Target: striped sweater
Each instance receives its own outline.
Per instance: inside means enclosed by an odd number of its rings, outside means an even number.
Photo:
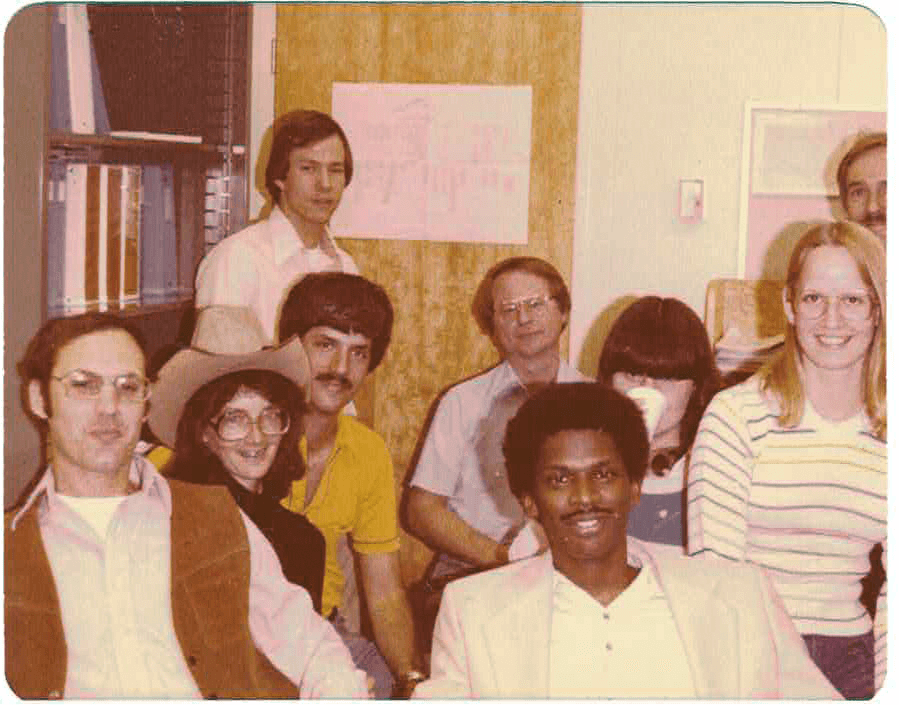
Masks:
[[[774,404],[767,404],[760,391],[758,376],[718,394],[705,411],[693,448],[688,475],[688,554],[712,552],[728,558],[750,561],[766,569],[800,633],[845,636],[863,634],[872,628],[871,618],[859,600],[862,579],[869,571],[869,551],[878,541],[883,544],[883,564],[887,565],[887,444],[872,435],[864,414],[837,423],[824,420],[807,401],[801,422],[794,428],[779,427]],[[875,684],[879,689],[885,676],[887,615],[885,583],[879,593],[875,621]]]

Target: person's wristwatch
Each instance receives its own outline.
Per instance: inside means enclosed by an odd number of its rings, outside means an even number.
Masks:
[[[426,675],[420,671],[412,669],[406,672],[395,681],[392,696],[393,699],[409,699],[417,685],[427,679]]]

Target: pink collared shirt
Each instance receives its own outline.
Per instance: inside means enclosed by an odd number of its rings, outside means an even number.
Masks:
[[[38,521],[59,597],[67,653],[66,698],[89,697],[199,698],[200,694],[185,661],[174,629],[171,605],[170,564],[171,493],[167,482],[146,459],[136,455],[131,466],[131,481],[141,489],[125,497],[113,515],[104,538],[58,497],[51,470],[47,471],[14,520],[12,530],[25,509],[38,502]],[[286,581],[275,553],[255,525],[241,512],[250,546],[249,626],[255,644],[277,668],[299,686],[300,698],[332,697],[367,698],[365,674],[355,668],[346,648],[332,626],[316,613],[305,590]]]

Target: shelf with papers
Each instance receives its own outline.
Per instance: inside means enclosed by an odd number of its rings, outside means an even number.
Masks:
[[[246,88],[248,77],[249,13],[245,7],[220,5],[133,5],[71,4],[50,7],[47,12],[49,75],[43,175],[45,215],[44,237],[45,287],[44,308],[47,316],[63,316],[91,310],[154,311],[180,305],[192,298],[194,270],[210,246],[246,221]]]
[[[139,161],[159,163],[177,161],[188,161],[213,165],[221,162],[222,157],[230,151],[232,157],[242,158],[244,153],[242,145],[229,148],[225,146],[172,140],[75,133],[59,130],[50,130],[49,135],[49,148],[51,155],[81,157],[89,157],[91,161],[106,163],[118,163]]]

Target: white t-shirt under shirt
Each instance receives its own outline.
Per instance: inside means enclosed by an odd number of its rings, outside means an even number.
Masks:
[[[106,497],[76,497],[58,494],[57,497],[85,520],[94,530],[101,541],[105,541],[107,530],[113,515],[118,507],[125,500],[125,495]]]

